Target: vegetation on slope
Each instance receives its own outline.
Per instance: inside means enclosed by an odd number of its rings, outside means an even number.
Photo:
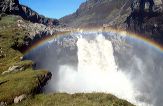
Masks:
[[[42,82],[46,80],[45,75],[46,77],[49,73],[48,72],[44,70],[36,71],[32,69],[33,63],[32,61],[21,61],[21,57],[24,55],[22,53],[14,49],[13,50],[13,45],[17,45],[18,46],[22,44],[26,33],[25,28],[24,30],[20,29],[17,28],[16,23],[20,18],[16,16],[3,16],[5,17],[1,17],[0,24],[0,103],[3,102],[6,104],[14,103],[13,102],[15,97],[23,94],[30,95],[34,94],[40,87],[44,82]]]
[[[36,94],[39,93],[42,87],[47,81],[50,78],[51,74],[45,70],[41,70],[37,71],[32,69],[33,63],[33,62],[28,60],[24,61],[21,61],[23,54],[16,49],[16,48],[20,46],[24,43],[23,40],[27,33],[26,29],[19,29],[17,26],[17,22],[20,18],[21,17],[13,16],[3,16],[0,21],[0,105],[10,104],[14,106],[68,106],[72,105],[77,106],[127,106],[134,106],[128,102],[124,100],[119,99],[109,94],[98,93],[84,94],[74,94],[72,95],[64,93],[44,94]],[[14,102],[15,98],[25,94],[26,96],[26,100],[22,101],[18,104],[11,104]]]
[[[19,52],[19,51],[12,49],[12,45],[13,46],[15,42],[19,42],[19,45],[22,41],[23,43],[23,38],[26,32],[22,30],[18,29],[17,28],[16,23],[18,19],[18,17],[12,16],[4,16],[6,17],[2,17],[2,19],[0,21],[0,53],[1,51],[0,56],[1,54],[0,63],[1,67],[0,68],[0,72],[1,74],[4,70],[5,71],[11,66],[17,62],[19,62],[21,57],[24,55]]]
[[[110,94],[98,93],[83,93],[73,94],[59,93],[54,93],[56,94],[47,95],[43,94],[37,95],[32,99],[28,99],[19,104],[12,106],[134,106],[128,102],[124,100],[119,99],[114,96]]]

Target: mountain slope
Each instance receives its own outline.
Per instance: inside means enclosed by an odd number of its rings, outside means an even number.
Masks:
[[[119,16],[124,17],[125,14],[130,12],[129,8],[128,8],[130,5],[130,1],[128,0],[88,0],[80,5],[79,9],[74,13],[70,15],[64,17],[60,19],[61,22],[71,26],[96,26],[111,23],[116,18],[121,17]]]

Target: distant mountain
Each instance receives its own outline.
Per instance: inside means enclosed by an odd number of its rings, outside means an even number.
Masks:
[[[112,21],[118,18],[121,17],[121,22],[122,20],[124,21],[127,16],[126,17],[127,12],[129,15],[130,11],[129,9],[130,5],[130,1],[128,0],[87,0],[86,2],[82,3],[75,13],[72,14],[64,17],[59,20],[63,23],[65,23],[71,26],[90,26],[96,26],[110,23],[111,24],[115,23]]]
[[[57,19],[53,19],[45,17],[39,14],[28,7],[23,5],[19,4],[19,1],[17,0],[0,0],[0,13],[3,13],[15,15],[19,15],[26,20],[28,20],[35,23],[40,23],[46,25],[59,25],[59,21]]]

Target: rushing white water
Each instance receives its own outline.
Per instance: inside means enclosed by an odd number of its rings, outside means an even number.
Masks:
[[[135,104],[137,104],[136,100],[135,99],[135,93],[136,93],[130,80],[123,72],[119,70],[118,72],[117,67],[117,65],[116,65],[113,53],[113,47],[111,41],[105,39],[105,37],[101,35],[99,35],[93,40],[88,40],[84,38],[78,38],[77,44],[78,52],[77,50],[78,62],[78,66],[77,70],[75,70],[70,66],[65,65],[61,66],[60,66],[58,75],[59,77],[57,84],[57,91],[62,92],[74,93],[83,92],[87,93],[88,92],[101,92],[110,93],[115,95],[123,99],[125,99]]]
[[[73,36],[69,36],[63,37],[56,39],[30,53],[28,59],[33,59],[36,63],[36,68],[43,68],[48,69],[52,72],[53,76],[49,84],[45,88],[47,92],[62,92],[73,93],[86,92],[84,93],[99,92],[110,93],[118,97],[129,101],[130,102],[139,106],[162,106],[162,99],[163,97],[161,92],[163,92],[162,88],[163,78],[162,79],[163,71],[163,60],[162,62],[163,54],[143,42],[136,40],[132,38],[127,38],[127,36],[122,37],[114,33],[80,33]]]

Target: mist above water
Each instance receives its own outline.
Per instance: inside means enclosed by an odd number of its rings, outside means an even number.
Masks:
[[[71,93],[86,92],[84,93],[93,92],[99,92],[110,93],[118,97],[129,101],[134,104],[142,106],[161,106],[163,98],[162,91],[163,93],[163,76],[163,53],[155,48],[140,40],[135,39],[127,36],[120,36],[119,34],[110,32],[111,33],[101,33],[103,32],[95,33],[75,33],[68,36],[62,36],[46,43],[46,44],[39,47],[32,51],[23,58],[27,59],[31,59],[36,62],[36,69],[42,68],[50,70],[52,72],[53,76],[51,80],[45,89],[45,92],[64,92]]]

